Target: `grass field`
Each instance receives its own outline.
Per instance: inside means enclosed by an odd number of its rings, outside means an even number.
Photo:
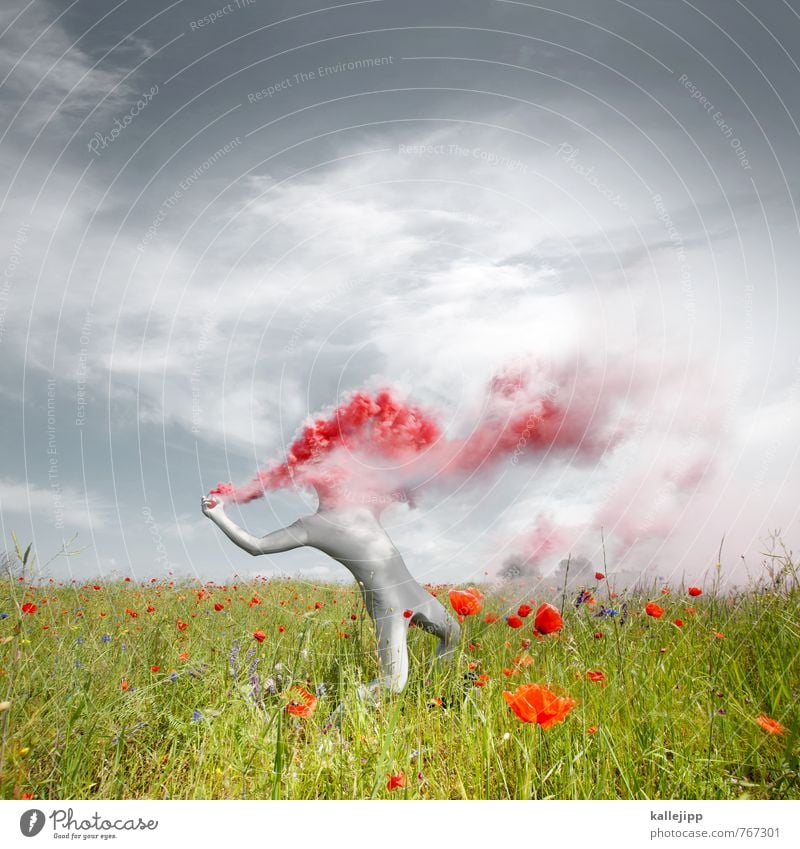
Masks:
[[[356,698],[357,683],[376,677],[374,633],[354,585],[318,585],[286,579],[205,586],[150,580],[63,586],[8,574],[0,585],[0,797],[49,799],[132,798],[451,798],[662,799],[799,798],[800,598],[795,582],[777,580],[742,594],[689,596],[684,590],[614,598],[606,580],[589,587],[594,599],[577,605],[575,594],[549,599],[565,612],[562,631],[537,638],[533,624],[538,598],[486,587],[482,613],[464,618],[460,656],[445,669],[432,668],[433,638],[414,628],[410,631],[411,675],[406,691],[373,707]],[[502,696],[526,683],[544,684],[577,702],[562,722],[546,728],[519,720]],[[535,610],[516,630],[505,620],[525,601]],[[644,612],[650,600],[666,611],[658,620]],[[314,696],[313,710],[306,710],[298,685]],[[433,587],[444,604],[449,608],[448,587]],[[330,716],[340,702],[339,723]]]

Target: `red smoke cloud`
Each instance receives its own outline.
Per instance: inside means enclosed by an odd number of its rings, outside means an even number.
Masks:
[[[314,486],[322,500],[332,503],[405,500],[408,493],[457,477],[463,478],[482,470],[492,470],[502,459],[516,464],[527,457],[541,457],[552,451],[569,452],[576,456],[596,457],[616,441],[623,430],[613,425],[614,396],[588,368],[562,369],[555,380],[540,368],[529,366],[505,370],[494,377],[487,388],[485,402],[467,436],[447,436],[435,416],[396,397],[390,388],[373,393],[358,391],[329,415],[309,423],[289,448],[286,459],[259,471],[254,479],[240,487],[221,483],[209,493],[237,503],[249,502],[270,491],[289,486]]]

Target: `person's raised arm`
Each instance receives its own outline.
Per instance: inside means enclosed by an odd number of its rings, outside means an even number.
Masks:
[[[201,501],[202,512],[209,518],[238,546],[252,555],[276,553],[291,550],[307,544],[307,536],[301,522],[297,522],[290,526],[259,538],[249,533],[234,523],[224,512],[224,506],[222,502],[212,497],[203,497]]]

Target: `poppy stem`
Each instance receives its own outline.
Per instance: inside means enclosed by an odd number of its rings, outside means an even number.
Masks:
[[[564,585],[562,593],[562,597],[560,613],[563,618],[568,581],[568,577],[569,573],[571,558],[571,553],[569,553],[565,570]]]
[[[277,717],[276,745],[273,772],[274,773],[271,797],[274,801],[280,799],[280,787],[283,764],[284,749],[283,734],[283,711],[279,711]]]

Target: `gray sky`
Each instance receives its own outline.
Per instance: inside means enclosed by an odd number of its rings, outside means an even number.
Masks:
[[[800,374],[797,201],[800,160],[800,2],[573,0],[544,4],[459,0],[371,0],[331,5],[310,2],[61,2],[5,0],[0,11],[0,205],[4,270],[0,285],[0,519],[6,545],[13,530],[45,560],[77,532],[82,555],[51,564],[55,575],[162,574],[166,568],[207,578],[274,571],[340,578],[344,570],[312,550],[253,560],[230,545],[198,512],[199,496],[219,480],[243,481],[284,446],[308,413],[327,407],[350,389],[389,383],[438,412],[449,432],[468,430],[487,380],[518,356],[557,362],[576,354],[621,382],[636,373],[639,389],[628,397],[632,439],[594,467],[549,459],[502,469],[453,489],[429,493],[416,510],[392,508],[385,520],[414,574],[422,580],[467,580],[495,567],[527,540],[538,519],[581,530],[568,543],[591,554],[602,524],[619,567],[697,576],[713,562],[723,533],[727,566],[756,565],[768,532],[780,528],[788,544],[798,545]],[[242,509],[241,520],[257,534],[289,522],[313,503],[305,495],[283,492]],[[679,485],[674,471],[701,459],[709,463],[704,479]]]

